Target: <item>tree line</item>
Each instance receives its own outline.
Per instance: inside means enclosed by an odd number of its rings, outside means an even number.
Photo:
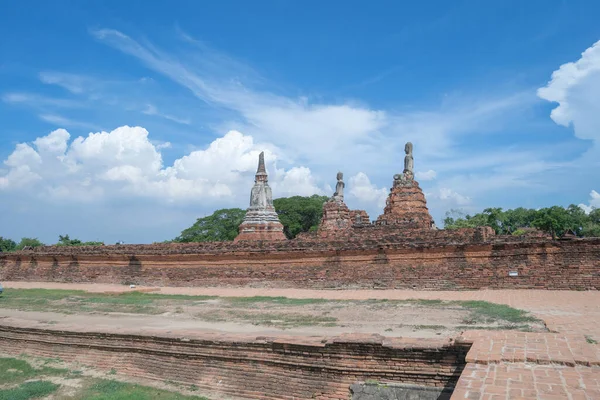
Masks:
[[[275,209],[283,226],[286,237],[292,239],[302,232],[314,231],[318,228],[322,215],[323,204],[328,200],[328,196],[311,195],[313,196],[296,196],[285,198],[278,198],[273,201]],[[197,219],[193,225],[183,230],[179,236],[166,242],[178,242],[182,243],[189,242],[231,241],[237,236],[239,227],[247,211],[237,208],[216,210],[212,215]],[[5,252],[15,251],[46,245],[36,238],[24,238],[18,243],[10,239],[0,237],[0,251]],[[78,239],[72,239],[67,235],[59,235],[59,241],[53,245],[62,246],[73,246],[104,245],[104,242],[84,242]]]
[[[33,248],[42,246],[46,245],[36,238],[22,238],[18,243],[13,240],[8,238],[4,238],[0,236],[0,252],[5,252],[18,251],[27,248]],[[69,235],[59,235],[59,239],[55,246],[81,246],[104,245],[104,242],[92,241],[84,242],[78,239],[70,239]]]
[[[542,231],[555,238],[564,236],[569,231],[580,237],[600,237],[600,209],[594,209],[588,214],[578,206],[571,205],[566,208],[556,206],[537,210],[533,209],[520,208],[505,210],[501,208],[486,208],[483,212],[472,215],[465,214],[458,210],[449,210],[444,221],[444,229],[472,228],[480,226],[491,226],[497,234],[510,235],[522,235],[532,228]],[[329,197],[315,195],[311,196],[297,196],[275,199],[273,203],[280,220],[284,227],[284,232],[287,238],[292,239],[302,232],[316,231],[322,218],[322,207]],[[233,241],[237,235],[239,227],[247,211],[238,208],[219,209],[207,217],[198,218],[192,226],[183,230],[179,236],[165,242],[176,242],[183,243],[190,242]],[[17,243],[13,240],[0,237],[0,251],[5,252],[15,251],[45,245],[36,238],[23,238]],[[103,245],[103,242],[84,242],[78,239],[72,239],[67,235],[60,235],[56,246],[66,246]]]
[[[570,232],[579,237],[600,237],[600,209],[594,208],[588,214],[580,207],[576,205],[571,205],[565,208],[558,206],[539,209],[532,209],[520,208],[505,210],[501,208],[486,208],[480,213],[472,215],[466,215],[456,210],[447,211],[443,226],[448,229],[483,226],[491,226],[497,234],[512,235],[524,235],[529,228],[534,228],[544,232],[554,238],[561,237]]]

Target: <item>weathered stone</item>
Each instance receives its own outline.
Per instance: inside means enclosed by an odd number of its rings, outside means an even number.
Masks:
[[[339,203],[343,203],[344,199],[344,195],[343,191],[345,186],[345,184],[343,181],[343,173],[338,171],[337,176],[337,180],[336,189],[332,199],[333,200]]]
[[[393,186],[386,202],[383,214],[379,216],[376,222],[377,225],[394,225],[404,229],[434,229],[434,223],[426,205],[425,197],[417,181],[414,180],[413,167],[412,145],[409,141],[405,147],[406,154],[403,174],[395,174]]]
[[[350,212],[346,204],[342,201],[340,202],[332,199],[323,204],[323,213],[321,222],[319,226],[319,236],[327,235],[328,232],[337,231],[342,231],[351,229],[353,223]]]
[[[351,210],[350,213],[350,217],[353,225],[369,225],[370,223],[370,218],[368,214],[365,210]]]
[[[354,224],[362,225],[370,223],[368,215],[364,210],[350,210],[344,202],[343,190],[345,186],[342,172],[338,172],[336,190],[334,194],[323,206],[323,213],[320,225],[319,224],[318,235],[322,238],[329,238],[334,239],[344,235],[349,235]]]
[[[415,176],[413,171],[414,167],[414,162],[412,152],[413,147],[411,142],[407,142],[405,146],[405,152],[406,154],[404,164],[404,169],[403,173],[406,175],[407,174],[411,176]]]
[[[283,231],[283,226],[280,221],[273,205],[272,194],[271,188],[268,184],[268,177],[265,166],[264,159],[264,151],[259,154],[259,161],[254,185],[251,191],[250,204],[244,219],[239,228],[239,234],[234,241],[247,240],[287,240]]]
[[[407,229],[432,229],[433,225],[433,220],[427,208],[425,197],[417,181],[413,180],[400,185],[396,185],[392,188],[387,200],[383,215],[379,216],[376,222],[377,225],[395,225]]]
[[[359,382],[350,386],[351,395],[352,400],[446,400],[450,399],[453,389],[451,388],[415,385],[393,382],[377,383],[379,382]]]

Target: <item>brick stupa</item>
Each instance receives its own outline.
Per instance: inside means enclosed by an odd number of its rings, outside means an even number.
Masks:
[[[318,232],[319,236],[327,236],[328,232],[337,231],[346,231],[352,227],[352,223],[350,211],[344,201],[343,188],[344,190],[345,185],[342,172],[338,172],[336,188],[334,195],[323,205],[323,213]]]
[[[318,235],[321,237],[335,236],[341,234],[346,233],[355,225],[369,224],[369,217],[365,210],[350,210],[344,201],[344,196],[343,192],[345,185],[342,172],[338,172],[336,188],[334,195],[323,205],[323,213],[320,225],[319,224]]]
[[[434,225],[433,219],[428,210],[425,197],[418,183],[414,178],[413,168],[412,145],[409,141],[405,147],[406,156],[405,159],[405,167],[403,173],[395,175],[393,186],[386,202],[383,214],[379,216],[376,222],[377,225],[393,225],[403,229],[432,229]]]
[[[247,210],[245,217],[239,228],[239,233],[234,241],[251,240],[264,240],[271,241],[286,240],[286,236],[283,232],[283,226],[280,221],[273,205],[272,194],[271,188],[268,184],[268,177],[265,166],[264,157],[264,152],[260,152],[258,167],[255,177],[255,182],[251,191],[250,202],[250,206]]]

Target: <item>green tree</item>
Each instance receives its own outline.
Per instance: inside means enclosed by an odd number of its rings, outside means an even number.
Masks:
[[[246,212],[238,208],[232,208],[230,209],[221,209],[216,211],[211,215],[203,218],[199,218],[192,226],[182,231],[180,236],[175,239],[176,242],[199,242],[222,241],[232,241],[237,235],[239,226],[243,220]]]
[[[302,232],[313,231],[317,229],[322,217],[322,208],[324,203],[328,200],[327,196],[313,195],[309,197],[296,196],[285,198],[274,199],[274,206],[281,222],[284,226],[284,233],[290,240]]]
[[[59,235],[59,240],[57,244],[55,245],[60,246],[77,246],[82,245],[82,241],[78,239],[70,239],[69,235],[65,235]]]
[[[591,212],[589,213],[588,218],[588,222],[590,222],[596,224],[600,224],[600,208],[593,208]]]
[[[569,227],[569,216],[567,210],[559,206],[550,207],[538,210],[536,218],[532,221],[531,225],[552,235],[553,240],[554,238],[562,236]]]
[[[59,235],[59,240],[57,244],[55,245],[60,246],[99,246],[104,245],[104,243],[100,241],[92,241],[84,242],[78,239],[70,239],[69,235],[68,234],[66,235]]]
[[[589,217],[582,208],[576,205],[572,204],[566,209],[567,220],[566,225],[566,229],[571,229],[577,236],[582,236],[583,228],[587,223],[589,219]]]
[[[8,252],[15,251],[17,246],[16,242],[15,242],[11,239],[0,237],[0,252]]]
[[[521,207],[514,209],[510,209],[503,212],[502,234],[513,234],[521,228],[528,228],[532,226],[531,223],[535,219],[537,215],[537,211],[533,209],[528,209]]]
[[[44,246],[45,244],[40,241],[36,238],[22,238],[20,242],[18,243],[16,248],[17,250],[21,250],[26,247],[35,247]]]
[[[487,208],[483,210],[483,215],[485,215],[487,221],[486,225],[492,227],[497,234],[504,233],[502,232],[504,220],[504,214],[501,208]]]
[[[600,237],[600,208],[595,208],[585,217],[587,217],[582,228],[582,236],[587,237]]]
[[[474,228],[480,226],[484,226],[488,225],[488,216],[482,213],[476,214],[473,216],[466,214],[459,210],[453,209],[446,213],[446,217],[443,222],[444,222],[444,229]]]
[[[587,222],[582,228],[581,234],[585,237],[600,237],[600,224],[596,224],[592,222]]]

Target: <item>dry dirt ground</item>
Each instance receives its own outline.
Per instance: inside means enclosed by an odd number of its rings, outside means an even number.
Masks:
[[[579,358],[595,354],[600,340],[600,291],[494,290],[446,292],[400,290],[328,290],[225,288],[131,288],[120,285],[19,282],[2,282],[8,290],[0,300],[0,325],[5,321],[31,326],[73,329],[84,327],[90,330],[101,331],[174,335],[202,335],[206,332],[244,334],[251,336],[329,336],[344,333],[377,333],[388,336],[437,337],[456,337],[463,329],[483,336],[479,347],[488,351],[499,364],[470,364],[457,385],[456,398],[494,398],[498,393],[503,398],[514,398],[513,391],[520,391],[519,398],[600,398],[600,381],[597,363],[590,367],[580,363],[573,367],[532,362],[528,358],[545,360],[589,346]],[[123,380],[186,394],[198,394],[195,387],[177,387],[168,382],[142,381],[124,376],[110,374],[101,378]],[[94,372],[83,369],[83,377],[72,377],[75,382],[57,382],[62,386],[51,399],[58,400],[69,397],[70,391],[77,390],[78,379],[97,379]],[[517,362],[512,351],[527,349],[527,362]],[[508,328],[515,330],[548,331],[560,333],[514,333],[503,331]],[[523,389],[507,386],[507,379],[521,382]],[[570,386],[571,375],[576,378],[575,386]],[[539,396],[556,392],[560,395],[547,397]],[[554,378],[558,372],[567,378]],[[472,390],[473,380],[480,386]],[[566,342],[573,348],[562,349]],[[470,329],[493,329],[489,332]],[[546,392],[551,385],[553,392]]]
[[[544,323],[525,312],[501,305],[477,301],[426,299],[402,299],[370,298],[362,290],[358,299],[340,297],[347,292],[337,291],[310,291],[315,297],[302,297],[290,289],[275,293],[262,289],[258,292],[248,289],[206,289],[211,294],[197,294],[198,288],[131,289],[125,286],[8,282],[6,293],[0,300],[0,318],[14,321],[19,320],[40,325],[79,326],[96,327],[116,332],[136,330],[153,333],[183,331],[202,331],[267,335],[335,336],[344,333],[375,333],[387,336],[420,337],[454,337],[467,329],[509,329],[531,331],[546,331]],[[53,289],[49,291],[22,290],[36,288]],[[333,295],[334,299],[323,298],[323,294]],[[90,292],[72,292],[76,289]],[[149,291],[142,294],[136,290]]]

